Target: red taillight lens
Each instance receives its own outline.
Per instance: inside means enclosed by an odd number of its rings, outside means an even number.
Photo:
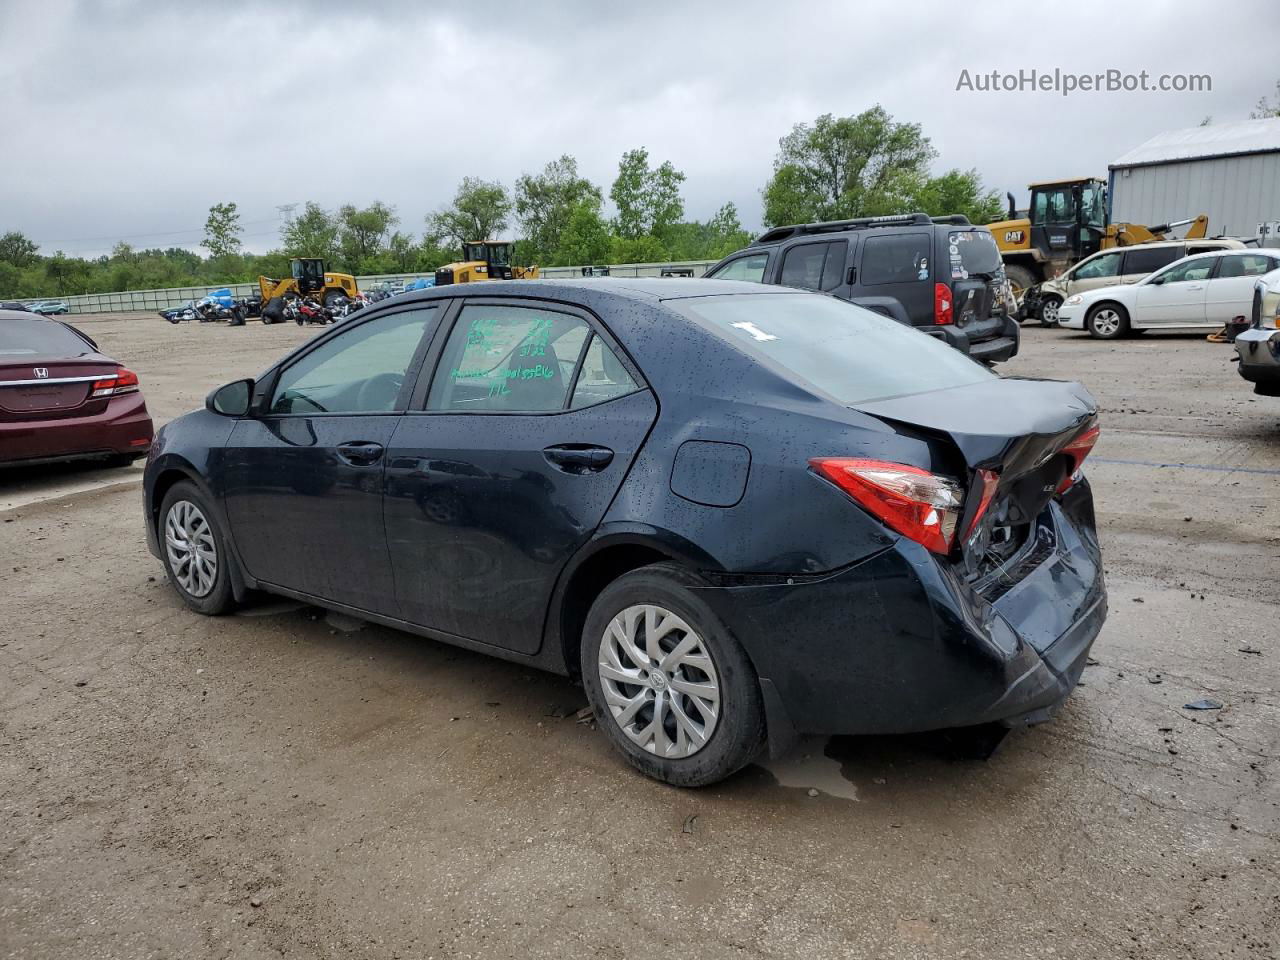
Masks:
[[[1072,462],[1067,475],[1056,490],[1057,494],[1064,493],[1078,480],[1080,469],[1085,459],[1096,444],[1100,435],[1100,428],[1095,425],[1083,432],[1064,447],[1061,452],[1069,456]]]
[[[982,486],[981,498],[975,513],[965,533],[966,538],[972,535],[991,503],[998,488],[999,476],[995,472],[980,468],[977,472],[978,480]]]
[[[935,283],[935,291],[934,312],[936,325],[950,325],[954,323],[954,312],[952,291],[945,283]]]
[[[119,367],[115,376],[94,381],[92,388],[91,397],[96,398],[135,392],[139,389],[139,381],[137,375],[128,369]]]
[[[866,459],[844,458],[820,458],[809,461],[812,468],[839,488],[890,528],[939,554],[948,554],[954,541],[964,492],[957,483],[917,467]]]

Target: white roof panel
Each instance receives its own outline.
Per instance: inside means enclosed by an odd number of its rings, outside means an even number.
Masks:
[[[1158,134],[1113,162],[1111,168],[1206,158],[1233,154],[1280,151],[1280,118],[1270,118],[1179,129]]]

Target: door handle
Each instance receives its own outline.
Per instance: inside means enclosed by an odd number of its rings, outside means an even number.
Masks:
[[[336,448],[339,458],[351,465],[360,466],[370,465],[380,460],[384,451],[384,447],[376,442],[364,441],[352,441],[340,444]]]
[[[1189,285],[1187,289],[1191,291],[1196,291],[1204,289],[1204,284],[1193,284]]]
[[[572,474],[583,474],[599,472],[610,464],[614,456],[614,451],[604,447],[578,444],[563,444],[546,447],[543,452],[548,462],[559,469]]]

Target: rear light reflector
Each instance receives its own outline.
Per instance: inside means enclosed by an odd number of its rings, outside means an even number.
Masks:
[[[97,398],[136,392],[140,389],[137,374],[121,366],[114,377],[100,379],[93,382],[90,398]]]
[[[980,468],[977,472],[979,482],[982,486],[982,492],[978,507],[965,533],[966,538],[973,534],[990,505],[998,488],[999,476],[995,472]]]
[[[945,283],[935,283],[934,310],[935,325],[950,325],[954,323],[954,315],[952,291]]]
[[[1100,428],[1095,424],[1083,432],[1065,446],[1060,452],[1069,456],[1072,461],[1066,476],[1055,492],[1061,494],[1067,491],[1078,480],[1083,462],[1095,445],[1100,435]]]
[[[833,483],[860,505],[891,529],[937,553],[946,555],[953,545],[964,493],[956,482],[913,466],[856,458],[819,458],[810,460],[811,467],[820,475]]]

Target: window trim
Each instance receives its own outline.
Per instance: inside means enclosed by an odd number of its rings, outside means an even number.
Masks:
[[[652,388],[634,360],[597,315],[586,307],[558,300],[524,296],[486,295],[455,298],[448,312],[442,317],[439,329],[446,332],[434,339],[421,365],[406,408],[399,412],[405,416],[486,416],[521,417],[556,416],[579,413]],[[504,306],[563,313],[581,319],[588,326],[588,333],[579,352],[563,407],[557,410],[528,411],[470,410],[428,410],[425,405],[447,344],[467,305],[480,306]],[[571,408],[572,397],[593,335],[600,336],[604,343],[615,355],[637,384],[637,390],[588,406]]]
[[[453,300],[449,298],[433,298],[415,303],[397,304],[383,311],[370,311],[370,315],[339,324],[290,353],[273,367],[266,377],[256,380],[249,415],[252,419],[267,420],[309,418],[392,416],[402,414],[411,395],[407,390],[420,374],[421,366],[446,318]],[[270,400],[274,395],[280,378],[284,372],[324,345],[360,326],[387,317],[416,310],[427,310],[436,312],[436,323],[424,331],[406,369],[404,383],[391,411],[344,411],[285,413],[272,412],[269,407]]]

